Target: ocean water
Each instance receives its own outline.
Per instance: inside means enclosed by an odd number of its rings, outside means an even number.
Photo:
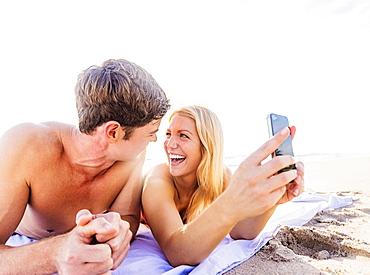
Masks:
[[[304,163],[324,161],[328,160],[343,159],[348,159],[362,157],[370,157],[370,153],[313,153],[309,154],[299,154],[295,155],[295,159]],[[163,149],[159,149],[158,147],[155,149],[149,147],[145,164],[143,169],[145,173],[154,166],[160,163],[166,162],[166,157]],[[230,171],[235,171],[242,161],[246,159],[250,155],[238,154],[227,154],[224,158],[224,164],[232,170]]]
[[[370,157],[370,154],[351,154],[347,153],[325,154],[315,153],[313,154],[297,155],[296,154],[295,159],[304,163],[312,162],[316,162],[328,160],[343,159],[348,159],[360,157]],[[225,165],[229,167],[232,171],[236,171],[235,170],[244,159],[248,157],[247,155],[232,155],[234,156],[229,156],[225,157],[224,161]]]

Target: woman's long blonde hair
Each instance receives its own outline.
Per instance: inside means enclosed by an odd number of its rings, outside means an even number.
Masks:
[[[192,196],[190,202],[183,218],[187,223],[193,220],[220,195],[226,187],[229,178],[224,165],[223,160],[224,142],[221,124],[216,114],[206,108],[192,105],[180,108],[171,114],[170,119],[176,114],[190,118],[194,120],[199,138],[201,142],[201,152],[202,158],[197,170],[196,178],[197,176],[198,187]]]

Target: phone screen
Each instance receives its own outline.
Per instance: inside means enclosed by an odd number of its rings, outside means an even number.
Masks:
[[[289,126],[289,125],[288,117],[276,114],[271,113],[273,114],[269,114],[267,118],[268,122],[268,126],[270,138],[276,134],[284,128]],[[275,156],[288,155],[294,156],[292,144],[292,138],[290,134],[285,141],[276,149],[273,155]],[[295,165],[291,165],[279,171],[279,173],[282,172],[292,169],[295,169]]]

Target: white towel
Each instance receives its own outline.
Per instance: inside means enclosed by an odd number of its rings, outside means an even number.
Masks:
[[[148,228],[141,224],[135,240],[132,244],[127,256],[120,266],[111,273],[115,275],[122,274],[128,275],[133,274],[164,274],[168,275],[179,274],[222,274],[226,272],[252,256],[275,235],[276,235],[282,225],[297,226],[303,225],[314,217],[316,213],[325,209],[343,207],[352,204],[352,198],[347,198],[339,197],[335,195],[325,194],[304,193],[292,201],[278,206],[275,212],[261,233],[253,240],[234,240],[229,236],[224,239],[208,258],[207,258],[196,267],[192,266],[184,265],[174,268],[168,263],[159,246]],[[19,246],[28,244],[37,241],[27,237],[13,234],[6,244],[12,246]]]
[[[243,262],[252,256],[275,235],[276,235],[282,225],[295,226],[299,226],[304,224],[313,218],[317,212],[330,208],[337,208],[346,206],[352,204],[352,198],[347,198],[339,197],[335,195],[325,194],[304,193],[292,201],[278,206],[275,212],[261,233],[253,240],[234,240],[230,237],[226,237],[208,258],[207,258],[196,267],[192,266],[184,265],[174,268],[170,266],[153,236],[148,228],[141,226],[128,254],[123,262],[117,270],[113,271],[113,275],[122,274],[164,274],[168,275],[177,274],[222,274]]]

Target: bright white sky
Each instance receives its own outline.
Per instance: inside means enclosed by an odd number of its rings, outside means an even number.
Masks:
[[[370,132],[369,111],[370,70],[370,1],[330,0],[297,1],[293,0],[245,0],[179,1],[175,0],[95,1],[15,1],[2,1],[0,5],[1,42],[0,61],[0,134],[13,125],[24,121],[37,122],[55,120],[76,124],[77,119],[74,104],[74,86],[77,75],[85,68],[111,58],[123,58],[139,64],[152,74],[165,91],[175,107],[184,104],[202,105],[216,111],[224,127],[227,155],[248,154],[261,145],[267,138],[266,115],[271,112],[287,115],[292,123],[297,126],[297,135],[294,144],[295,154],[324,153],[370,153],[368,139]],[[167,123],[163,122],[161,130],[165,130]]]

